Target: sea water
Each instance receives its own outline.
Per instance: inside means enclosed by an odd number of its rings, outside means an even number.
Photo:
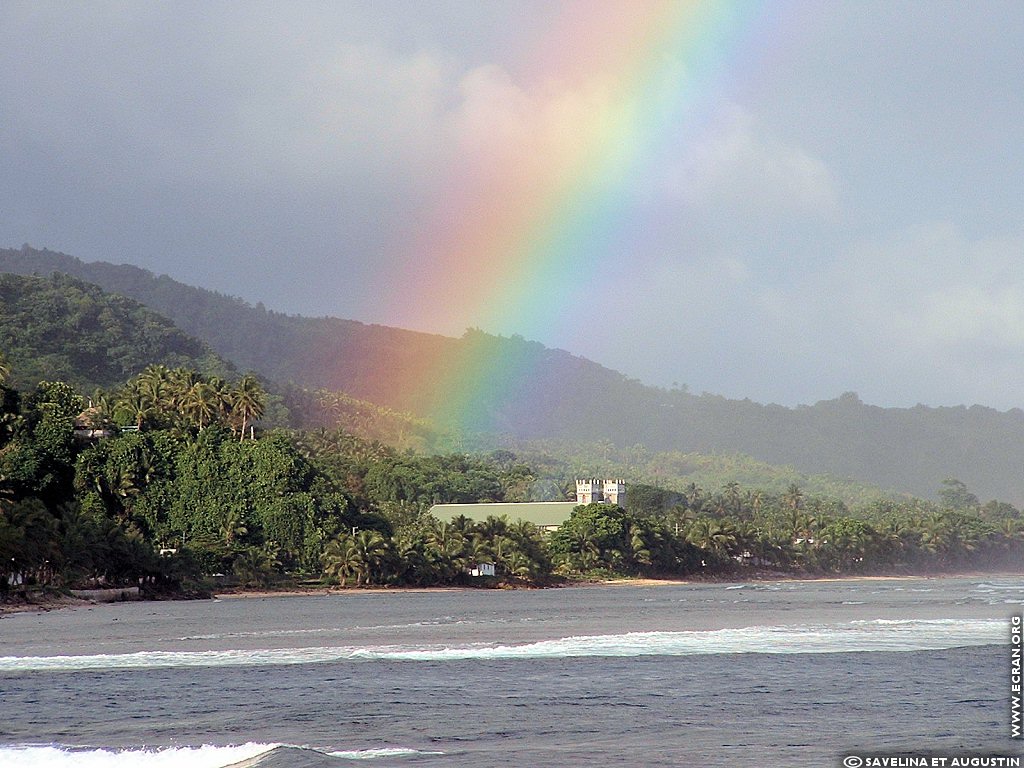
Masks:
[[[1024,577],[590,587],[530,591],[353,592],[329,595],[101,605],[0,618],[0,766],[304,767],[367,764],[378,766],[682,766],[832,766],[850,753],[1021,754],[1021,743],[1009,740],[1009,617],[1024,610]]]

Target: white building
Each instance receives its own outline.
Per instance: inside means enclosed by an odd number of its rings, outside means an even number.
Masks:
[[[624,508],[626,501],[626,489],[624,481],[620,479],[577,479],[576,483],[577,491],[577,504],[584,505],[592,503],[603,503],[614,504]]]

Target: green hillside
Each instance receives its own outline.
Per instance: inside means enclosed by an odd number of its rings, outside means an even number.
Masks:
[[[221,375],[229,374],[233,367],[216,355],[202,342],[184,333],[170,321],[131,299],[105,293],[98,287],[66,275],[39,277],[0,274],[0,347],[12,370],[12,383],[16,386],[31,387],[41,380],[64,381],[85,392],[120,384],[152,363],[175,367],[183,366]]]
[[[115,265],[103,262],[86,263],[65,254],[25,247],[0,251],[0,272],[46,276],[54,272],[66,273],[135,300],[173,321],[180,329],[205,341],[211,348],[242,370],[254,370],[277,382],[293,382],[307,388],[343,391],[354,397],[404,411],[423,412],[426,402],[400,390],[403,373],[422,370],[428,360],[456,351],[458,344],[455,339],[335,318],[309,318],[278,313],[214,291],[193,287],[130,265]],[[382,375],[380,365],[387,364],[387,375]]]
[[[501,338],[475,330],[455,339],[333,318],[307,318],[281,314],[211,291],[195,288],[129,265],[85,263],[68,255],[26,248],[0,251],[0,270],[25,274],[65,272],[131,297],[166,316],[243,369],[253,369],[272,381],[290,381],[308,390],[330,390],[404,414],[425,415],[445,397],[427,381],[412,391],[405,385],[426,368],[462,370],[466,360],[501,359],[512,384],[478,404],[470,420],[489,444],[499,446],[501,440],[559,440],[580,443],[607,442],[619,450],[639,446],[656,453],[744,455],[808,475],[828,475],[933,498],[943,479],[956,476],[980,497],[1024,502],[1024,410],[1001,412],[983,406],[883,408],[863,403],[853,392],[811,405],[792,408],[651,387],[585,359],[519,338]]]

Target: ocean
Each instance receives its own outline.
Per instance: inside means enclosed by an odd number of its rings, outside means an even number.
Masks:
[[[1009,618],[1024,611],[1024,576],[975,578],[813,581],[637,586],[595,586],[542,590],[387,591],[88,606],[0,618],[0,766],[7,768],[50,766],[171,768],[373,766],[840,766],[845,755],[920,754],[1023,755],[1024,743],[1009,739]]]

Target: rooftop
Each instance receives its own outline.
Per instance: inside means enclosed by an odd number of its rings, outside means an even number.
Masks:
[[[544,529],[558,527],[568,519],[574,508],[578,505],[576,501],[560,502],[491,503],[463,504],[440,504],[432,507],[429,512],[442,521],[448,521],[461,515],[478,522],[484,521],[489,516],[499,517],[506,516],[510,522],[525,520]]]

